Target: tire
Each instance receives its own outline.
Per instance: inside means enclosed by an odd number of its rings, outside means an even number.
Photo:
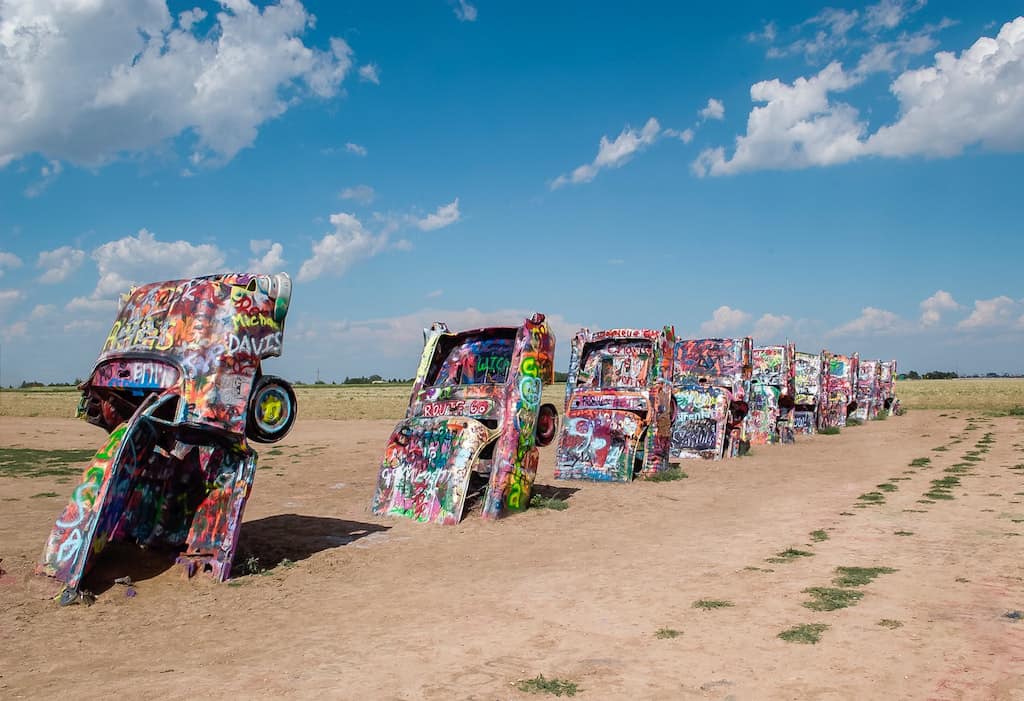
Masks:
[[[557,433],[558,425],[558,413],[556,408],[553,404],[547,403],[540,406],[537,417],[536,424],[536,444],[541,447],[549,445],[554,439]]]
[[[250,440],[260,443],[272,443],[281,440],[290,430],[296,417],[297,409],[297,402],[294,391],[290,384],[276,376],[267,375],[259,378],[253,386],[248,404],[246,435]]]

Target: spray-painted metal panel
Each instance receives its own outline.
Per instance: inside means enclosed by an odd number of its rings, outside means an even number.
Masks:
[[[795,347],[791,344],[753,348],[752,356],[752,374],[748,413],[745,418],[745,436],[751,445],[794,442],[794,400],[796,389]]]
[[[883,400],[881,394],[880,378],[881,374],[880,367],[880,361],[874,360],[859,360],[856,390],[856,408],[851,416],[861,421],[865,421],[874,419],[882,407]]]
[[[816,353],[796,352],[794,373],[795,377],[795,389],[793,423],[794,433],[809,435],[815,433],[818,422],[818,410],[822,394],[822,354]]]
[[[844,427],[856,401],[855,388],[858,371],[859,357],[857,353],[847,356],[826,351],[822,351],[823,363],[823,386],[821,400],[819,407],[819,428],[828,427]]]
[[[473,472],[489,475],[482,501],[482,516],[491,520],[528,508],[539,456],[538,441],[553,438],[557,413],[552,405],[541,405],[542,385],[553,381],[554,338],[542,314],[535,314],[518,327],[494,327],[453,333],[443,323],[435,323],[425,334],[424,348],[404,421],[398,424],[387,444],[372,505],[374,513],[451,525],[460,521]],[[550,427],[550,434],[542,434],[541,424]]]
[[[676,409],[672,430],[672,444],[670,456],[673,460],[694,458],[717,459],[738,454],[747,443],[743,435],[743,426],[748,407],[748,398],[752,368],[752,338],[746,337],[733,339],[684,339],[675,344],[672,361],[672,383]],[[706,434],[713,427],[715,432],[713,442]]]
[[[387,445],[371,509],[378,515],[404,516],[417,521],[456,524],[461,518],[472,469],[489,437],[489,430],[477,420],[465,417],[439,418],[418,417],[401,422],[392,434]]]
[[[37,572],[57,578],[66,585],[63,600],[72,600],[93,562],[109,541],[129,540],[151,547],[171,547],[179,550],[178,561],[188,572],[205,571],[219,581],[229,577],[244,508],[256,470],[256,456],[246,439],[269,443],[284,437],[295,419],[296,405],[293,390],[281,379],[262,376],[261,360],[279,354],[292,287],[287,275],[228,274],[138,286],[122,298],[122,306],[89,379],[81,387],[83,394],[79,415],[111,434],[86,471],[48,538]]]
[[[668,469],[672,403],[669,381],[671,349],[675,339],[673,329],[617,329],[595,332],[583,329],[574,336],[567,384],[565,419],[556,456],[555,476],[559,479],[589,479],[605,481],[630,481],[636,477],[646,477]]]

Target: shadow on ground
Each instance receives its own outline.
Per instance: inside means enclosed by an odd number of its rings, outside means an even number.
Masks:
[[[372,534],[389,530],[390,526],[325,517],[290,514],[280,514],[244,523],[234,563],[234,575],[244,574],[244,564],[251,558],[256,558],[261,567],[272,568],[284,560],[300,561],[322,551],[347,545]]]
[[[389,526],[357,522],[334,518],[291,514],[281,514],[243,523],[232,569],[232,577],[248,574],[245,567],[250,560],[262,569],[272,569],[283,561],[298,562],[319,552],[346,545],[374,533],[389,530]],[[113,588],[115,579],[128,577],[135,583],[154,578],[165,572],[174,565],[178,550],[142,548],[132,543],[121,542],[108,545],[94,562],[81,587],[97,595]]]

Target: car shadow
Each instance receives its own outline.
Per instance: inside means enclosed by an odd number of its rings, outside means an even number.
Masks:
[[[464,504],[464,518],[469,514],[474,513],[478,514],[482,511],[483,503],[483,498],[486,493],[487,485],[487,477],[473,473]],[[579,491],[579,487],[568,487],[538,484],[534,483],[531,490],[531,498],[538,496],[545,499],[552,499],[568,500]]]
[[[298,562],[322,551],[348,545],[365,537],[389,530],[390,526],[334,518],[293,514],[280,514],[243,523],[233,569],[233,576],[251,573],[246,570],[246,562],[258,563],[259,567],[270,569],[285,561]]]
[[[532,494],[541,496],[541,498],[566,500],[570,499],[581,488],[575,487],[570,487],[538,484],[534,484],[532,488]]]
[[[283,562],[298,562],[322,551],[347,545],[367,536],[389,530],[389,526],[325,517],[290,514],[280,514],[243,523],[232,569],[232,577],[273,569]],[[83,581],[82,588],[94,594],[102,594],[115,586],[115,579],[128,577],[133,584],[157,577],[174,566],[178,551],[160,548],[142,548],[133,543],[121,542],[108,545],[93,564]]]

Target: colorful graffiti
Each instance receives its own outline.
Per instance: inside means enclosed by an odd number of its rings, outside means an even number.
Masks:
[[[618,329],[594,332],[583,328],[573,339],[566,393],[565,418],[557,449],[555,479],[580,479],[628,482],[637,477],[647,477],[669,468],[668,453],[671,437],[671,397],[668,376],[674,333],[672,326],[661,329]]]
[[[90,378],[82,385],[81,417],[111,433],[106,446],[97,453],[49,536],[37,572],[64,582],[66,599],[72,600],[91,564],[108,543],[126,539],[150,547],[179,548],[178,561],[188,573],[206,571],[219,581],[229,577],[244,506],[252,485],[257,457],[246,438],[267,443],[284,437],[295,419],[295,395],[285,381],[261,374],[261,359],[278,354],[291,291],[288,275],[265,276],[230,274],[140,286],[127,294]]]
[[[461,519],[471,470],[489,436],[487,428],[478,421],[466,418],[417,418],[402,423],[388,442],[372,506],[374,513],[407,517],[419,521],[454,524]]]
[[[733,339],[688,339],[679,341],[674,345],[671,373],[675,406],[670,454],[672,460],[699,458],[718,460],[727,455],[734,456],[747,444],[744,435],[744,420],[747,413],[752,369],[752,338],[746,337]],[[708,432],[713,429],[713,441]]]
[[[892,414],[897,415],[902,412],[899,400],[895,393],[895,384],[897,373],[897,360],[881,361],[879,371],[879,380],[882,403],[882,409]]]
[[[865,421],[874,419],[882,407],[883,401],[881,394],[882,390],[880,383],[880,361],[859,360],[856,387],[856,407],[852,413],[853,417],[861,421]]]
[[[745,436],[751,445],[778,443],[791,443],[794,439],[794,404],[796,375],[795,348],[792,344],[754,348],[752,354],[752,374],[748,413],[745,418]]]
[[[823,384],[818,413],[819,428],[830,427],[845,427],[848,417],[855,407],[856,397],[856,381],[858,374],[859,355],[855,353],[849,356],[822,351],[822,362]]]
[[[371,507],[375,514],[451,525],[461,520],[474,472],[488,476],[481,514],[490,520],[528,508],[538,460],[538,447],[554,437],[543,434],[540,425],[557,420],[554,406],[540,404],[544,384],[553,381],[554,338],[542,314],[535,314],[519,327],[499,327],[452,333],[445,324],[437,323],[425,331],[424,346],[405,419],[397,425],[386,446]]]
[[[794,433],[799,434],[811,435],[815,433],[818,422],[818,410],[821,394],[822,372],[822,355],[796,351],[795,356],[795,387],[793,425]]]

